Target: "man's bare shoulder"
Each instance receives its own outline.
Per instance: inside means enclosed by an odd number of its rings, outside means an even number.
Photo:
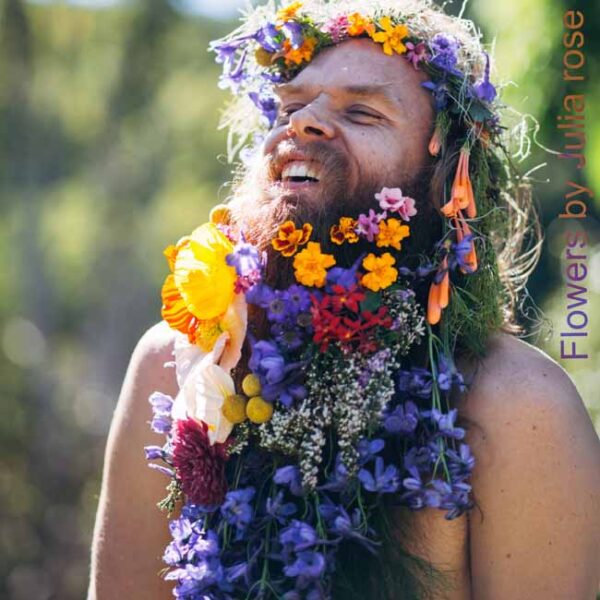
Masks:
[[[490,340],[486,356],[471,371],[471,387],[461,406],[463,415],[475,421],[482,417],[486,421],[494,416],[508,415],[514,411],[522,417],[548,411],[565,411],[587,415],[585,407],[570,377],[562,367],[541,350],[511,335],[498,332]]]
[[[152,326],[142,335],[135,348],[132,355],[130,369],[135,375],[137,380],[146,384],[152,384],[156,390],[171,394],[176,392],[176,383],[174,369],[164,368],[164,364],[174,360],[173,352],[176,333],[166,322],[162,321]]]
[[[588,413],[571,379],[561,367],[542,352],[520,340],[500,333],[491,340],[486,358],[475,369],[472,385],[458,409],[470,421],[467,438],[476,460],[472,481],[474,496],[480,510],[470,521],[471,568],[474,597],[497,598],[591,598],[597,582],[600,530],[596,517],[600,500],[600,444]]]

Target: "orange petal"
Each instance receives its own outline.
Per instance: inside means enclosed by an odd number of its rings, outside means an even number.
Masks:
[[[312,233],[313,229],[312,225],[308,223],[305,223],[302,228],[302,235],[298,243],[302,245],[306,244],[310,237]]]
[[[188,335],[189,328],[194,316],[188,310],[174,281],[174,277],[171,273],[165,280],[161,293],[162,300],[161,315],[164,320],[168,323],[170,327]]]
[[[449,278],[449,272],[447,272],[439,285],[439,304],[442,309],[447,307],[449,302],[450,283]]]
[[[434,325],[438,323],[441,317],[441,308],[439,302],[439,287],[437,284],[433,284],[430,288],[428,300],[427,315],[427,321],[430,325]]]

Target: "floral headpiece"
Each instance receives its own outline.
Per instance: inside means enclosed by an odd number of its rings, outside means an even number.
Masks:
[[[247,14],[243,25],[223,39],[212,42],[210,47],[224,67],[219,87],[231,90],[238,98],[226,115],[224,124],[244,142],[248,135],[267,130],[273,126],[277,117],[277,98],[273,92],[273,85],[291,80],[324,49],[353,38],[369,38],[381,45],[383,53],[403,55],[416,69],[424,70],[432,79],[422,85],[432,92],[438,112],[447,112],[454,118],[468,121],[476,134],[487,136],[497,131],[498,121],[494,111],[496,89],[490,81],[490,59],[480,46],[478,37],[472,30],[472,22],[451,20],[428,0],[383,1],[355,0],[341,3],[308,0],[295,2],[278,9],[274,2],[258,7]],[[247,109],[252,104],[261,120],[252,119]]]

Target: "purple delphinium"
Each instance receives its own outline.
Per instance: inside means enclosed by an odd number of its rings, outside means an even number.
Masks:
[[[280,31],[277,28],[274,23],[267,23],[255,33],[254,38],[259,45],[265,50],[270,53],[278,52],[282,47],[283,41],[282,43]]]
[[[460,76],[462,73],[455,68],[458,61],[458,57],[459,43],[457,39],[450,35],[439,33],[433,37],[430,44],[433,55],[430,61],[430,63],[447,72]]]
[[[160,392],[154,392],[149,398],[153,413],[153,419],[151,423],[152,430],[157,433],[167,435],[171,430],[172,425],[171,412],[173,402],[173,398]]]
[[[430,371],[423,368],[416,367],[409,370],[402,370],[398,371],[396,382],[396,389],[399,394],[407,394],[414,397],[424,399],[430,399],[433,385],[432,380],[432,375]]]
[[[460,242],[452,243],[448,255],[448,260],[449,268],[453,270],[459,268],[468,273],[474,272],[473,266],[470,262],[469,258],[472,248],[472,241],[474,238],[474,234],[467,234]]]
[[[386,409],[383,414],[383,426],[388,433],[404,435],[409,435],[415,432],[420,419],[420,413],[416,404],[409,400],[403,404],[399,404],[392,409]]]
[[[497,91],[494,85],[490,81],[490,58],[488,54],[484,52],[486,60],[486,65],[483,79],[477,82],[473,87],[475,95],[479,100],[490,103],[494,101],[497,95]]]
[[[287,487],[292,494],[299,497],[303,495],[303,492],[301,480],[301,474],[298,466],[294,465],[288,465],[277,469],[273,478],[274,483]]]
[[[250,370],[260,379],[262,391],[261,395],[266,400],[272,402],[277,399],[283,403],[286,407],[290,407],[294,401],[304,399],[306,395],[306,388],[299,382],[303,376],[302,371],[303,363],[298,362],[288,363],[275,343],[267,340],[252,341],[252,352],[249,364]]]
[[[434,408],[430,411],[424,411],[424,414],[431,413],[432,421],[437,424],[439,434],[444,436],[444,437],[456,439],[463,439],[465,435],[465,430],[459,427],[455,427],[455,423],[458,413],[458,409],[453,409],[446,413],[440,411]]]
[[[359,456],[359,464],[362,466],[375,459],[378,454],[384,449],[385,445],[384,440],[378,438],[370,440],[365,437],[358,442],[357,449]]]
[[[290,517],[297,512],[297,508],[295,504],[291,502],[284,502],[284,493],[280,490],[274,498],[270,497],[266,499],[266,513],[277,521],[281,525],[286,525],[288,522]]]
[[[253,511],[251,503],[256,491],[254,487],[248,487],[227,492],[225,496],[225,500],[220,510],[225,521],[236,528],[236,540],[242,538],[246,530],[252,519]]]
[[[430,81],[424,82],[421,84],[424,88],[429,90],[432,94],[434,98],[435,107],[437,112],[441,112],[447,107],[450,100],[449,90],[447,82],[442,80],[437,82]]]
[[[448,392],[455,386],[462,392],[466,391],[466,387],[464,379],[462,375],[457,369],[453,361],[449,358],[440,354],[437,367],[438,369],[437,380],[439,389]]]
[[[397,491],[400,485],[400,481],[398,468],[392,464],[384,466],[384,462],[382,457],[378,456],[375,460],[375,469],[373,473],[363,467],[359,472],[357,477],[367,491],[379,493],[393,493]]]
[[[248,93],[248,96],[260,112],[265,124],[269,129],[276,123],[279,107],[279,101],[265,85],[258,91],[252,91]]]

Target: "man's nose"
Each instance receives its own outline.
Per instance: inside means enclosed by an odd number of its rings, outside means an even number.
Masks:
[[[323,140],[332,139],[335,135],[335,130],[328,117],[326,112],[322,106],[318,107],[312,105],[309,105],[297,110],[290,115],[289,120],[289,129],[301,139],[310,140],[314,140],[318,139]]]

